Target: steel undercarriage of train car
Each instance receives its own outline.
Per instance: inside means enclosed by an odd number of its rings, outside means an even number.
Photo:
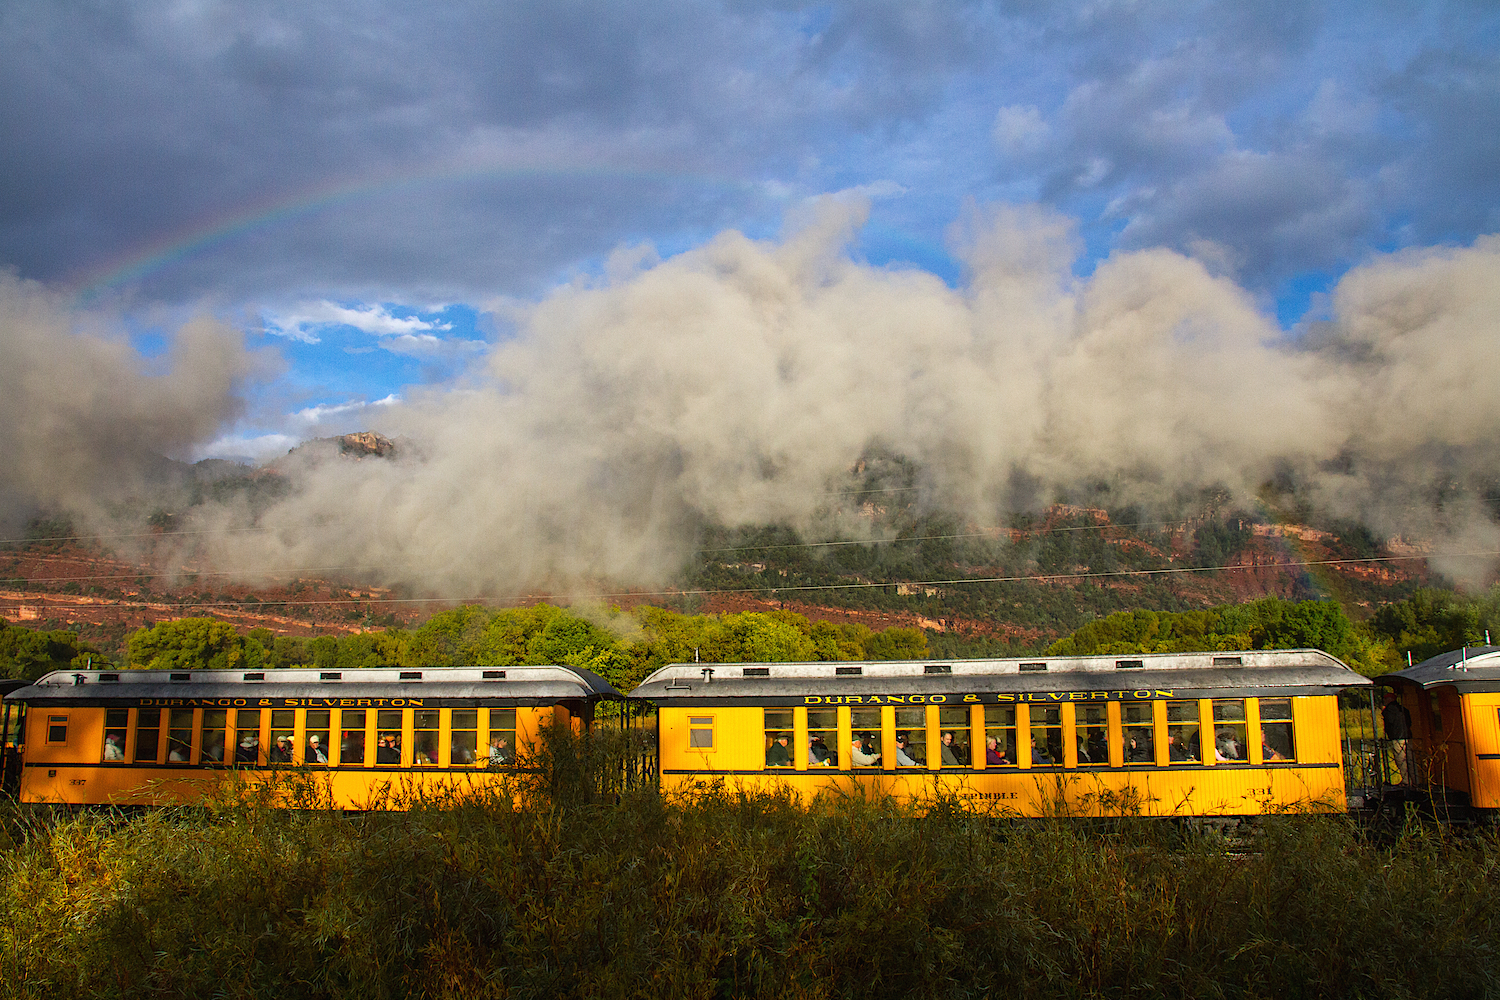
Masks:
[[[1409,737],[1404,744],[1387,741],[1385,745],[1401,782],[1392,793],[1444,818],[1471,818],[1493,823],[1500,821],[1500,647],[1485,646],[1446,652],[1401,671],[1377,677],[1375,682],[1392,690],[1409,718]]]
[[[676,664],[657,670],[630,694],[656,703],[662,791],[686,793],[707,783],[761,790],[788,785],[805,801],[820,793],[890,795],[913,802],[951,794],[980,807],[1022,816],[1057,815],[1241,816],[1283,811],[1343,811],[1368,793],[1345,783],[1339,693],[1353,691],[1368,711],[1371,682],[1321,650],[1296,650],[925,662],[738,664]]]
[[[330,804],[357,809],[388,802],[393,787],[403,796],[437,795],[500,784],[548,724],[563,724],[578,732],[590,725],[600,701],[624,701],[618,691],[592,672],[566,666],[516,666],[501,668],[462,668],[236,671],[57,671],[4,696],[7,784],[24,802],[64,804],[142,804],[193,800],[229,771],[253,781],[289,771],[326,775]]]

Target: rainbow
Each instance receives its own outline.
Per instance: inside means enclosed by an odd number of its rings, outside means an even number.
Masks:
[[[247,236],[337,207],[402,191],[482,180],[515,181],[548,178],[631,180],[756,191],[773,198],[758,183],[709,174],[655,171],[625,167],[545,166],[432,169],[417,173],[324,184],[290,193],[283,192],[211,217],[196,219],[94,267],[75,273],[67,283],[81,301],[88,301],[111,289],[123,287]]]

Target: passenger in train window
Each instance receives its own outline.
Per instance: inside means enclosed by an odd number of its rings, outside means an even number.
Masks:
[[[986,736],[986,763],[991,766],[1002,765],[1008,765],[1012,762],[1007,758],[1004,749],[1000,747],[999,740],[994,736]]]
[[[292,762],[292,747],[290,738],[285,736],[278,736],[269,753],[269,762],[273,764],[281,763],[288,764]]]
[[[489,765],[493,767],[510,766],[514,761],[514,755],[507,739],[502,735],[496,735],[492,738],[489,748]]]
[[[1179,762],[1186,762],[1195,761],[1197,757],[1179,734],[1169,731],[1167,740],[1168,744],[1168,756],[1170,761]]]
[[[174,733],[173,738],[169,739],[169,749],[168,758],[169,762],[186,763],[190,760],[191,752],[190,743],[185,739],[176,737]]]
[[[899,767],[911,767],[922,766],[910,756],[910,743],[908,733],[897,733],[896,742],[896,762]]]
[[[123,761],[124,757],[123,747],[121,745],[117,736],[113,734],[106,735],[104,750],[104,761]]]
[[[809,753],[808,764],[814,766],[833,766],[832,754],[821,734],[812,734],[809,739]]]
[[[954,750],[954,734],[950,731],[944,731],[941,736],[940,744],[941,762],[943,766],[960,766],[960,762]]]
[[[1244,749],[1237,739],[1237,734],[1233,729],[1223,728],[1216,735],[1215,752],[1217,761],[1224,762],[1232,762],[1244,760]]]
[[[867,753],[864,748],[864,742],[856,736],[851,742],[851,759],[854,767],[869,767],[876,766],[880,760],[880,755]]]
[[[390,733],[383,733],[378,739],[376,755],[376,764],[399,764],[401,759],[399,745],[397,737]]]
[[[788,736],[784,731],[776,735],[766,752],[766,767],[787,767],[792,766],[792,761]]]
[[[258,755],[258,734],[251,732],[243,732],[235,752],[235,762],[240,763],[255,763]]]
[[[328,758],[318,735],[315,734],[309,737],[305,761],[309,764],[328,764]]]
[[[1050,751],[1049,747],[1039,741],[1035,734],[1031,741],[1032,766],[1050,766],[1056,764],[1057,760]]]

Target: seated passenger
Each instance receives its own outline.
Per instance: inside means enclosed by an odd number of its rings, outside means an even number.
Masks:
[[[789,738],[785,731],[777,734],[766,751],[766,767],[789,767],[793,764],[789,747]]]
[[[1086,744],[1087,759],[1090,763],[1099,764],[1107,764],[1109,760],[1108,741],[1105,732],[1097,728],[1091,728]],[[1084,759],[1081,754],[1080,760]]]
[[[400,749],[395,736],[387,733],[380,736],[377,743],[376,758],[376,764],[392,764],[399,765],[401,761]]]
[[[246,732],[241,737],[235,753],[235,761],[241,763],[255,763],[258,756],[258,734]]]
[[[1215,750],[1217,761],[1239,761],[1244,759],[1242,749],[1235,737],[1235,733],[1231,730],[1222,730],[1217,734]]]
[[[328,762],[328,758],[318,735],[313,735],[308,738],[307,752],[304,760],[309,764],[321,764],[325,766]]]
[[[1263,739],[1262,753],[1264,761],[1286,761],[1288,758],[1279,752]]]
[[[1149,742],[1130,736],[1125,741],[1125,760],[1129,763],[1153,763],[1155,758]]]
[[[456,741],[451,746],[450,758],[453,765],[472,765],[475,759],[473,751],[466,746]]]
[[[920,766],[916,760],[911,756],[911,749],[907,733],[898,733],[896,737],[896,746],[895,750],[897,767],[913,767]]]
[[[955,751],[954,742],[954,734],[950,731],[942,732],[940,743],[941,762],[943,766],[960,766],[961,763]]]
[[[169,762],[178,762],[185,763],[190,760],[190,745],[179,740],[171,740],[168,758]]]
[[[986,736],[986,763],[991,766],[1000,765],[1007,765],[1011,763],[1008,759],[1004,750],[1000,748],[998,739],[993,736]]]
[[[809,754],[808,763],[812,766],[833,766],[834,762],[830,751],[821,735],[815,734],[809,738]]]
[[[881,756],[877,754],[873,755],[865,751],[863,741],[858,738],[854,738],[851,743],[851,759],[854,767],[870,767],[878,765]]]
[[[1169,733],[1167,738],[1168,744],[1168,753],[1169,761],[1178,762],[1189,762],[1197,759],[1188,746],[1175,734]]]
[[[1039,744],[1034,736],[1031,743],[1032,766],[1049,766],[1055,764],[1056,760],[1049,751],[1047,747]]]
[[[514,755],[507,739],[502,736],[497,736],[491,740],[488,753],[490,767],[500,767],[509,766],[514,763]]]
[[[277,737],[268,757],[270,763],[275,764],[279,763],[288,764],[292,762],[291,743],[290,737],[283,735]]]
[[[120,745],[120,739],[116,734],[111,734],[106,737],[104,748],[104,761],[123,761],[124,757],[123,749]]]

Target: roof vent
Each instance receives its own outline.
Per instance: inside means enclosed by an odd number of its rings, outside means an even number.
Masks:
[[[341,680],[341,672],[320,672],[320,681],[337,681]]]
[[[742,671],[742,676],[747,677],[770,677],[770,670],[766,667],[745,667]]]
[[[1024,672],[1042,672],[1048,669],[1046,662],[1023,662],[1019,664],[1019,671]]]
[[[191,681],[191,673],[177,673],[175,672],[170,674],[169,679],[172,682],[184,682]]]
[[[401,671],[399,678],[402,681],[421,681],[423,675],[421,671]]]
[[[947,664],[926,664],[924,667],[924,674],[951,674],[952,670],[951,665]]]
[[[1217,667],[1242,666],[1242,658],[1238,656],[1215,656],[1213,659],[1213,666]]]
[[[486,670],[482,672],[482,678],[487,680],[502,679],[506,679],[506,672],[502,670]]]
[[[117,683],[119,680],[119,673],[100,673],[97,678],[99,682],[108,683]]]
[[[247,672],[243,674],[243,680],[248,682],[253,681],[264,681],[264,672]]]
[[[1144,661],[1137,659],[1124,659],[1115,661],[1115,669],[1140,669],[1144,667]]]
[[[862,675],[862,666],[837,666],[835,671],[836,675],[854,676],[858,676]]]

